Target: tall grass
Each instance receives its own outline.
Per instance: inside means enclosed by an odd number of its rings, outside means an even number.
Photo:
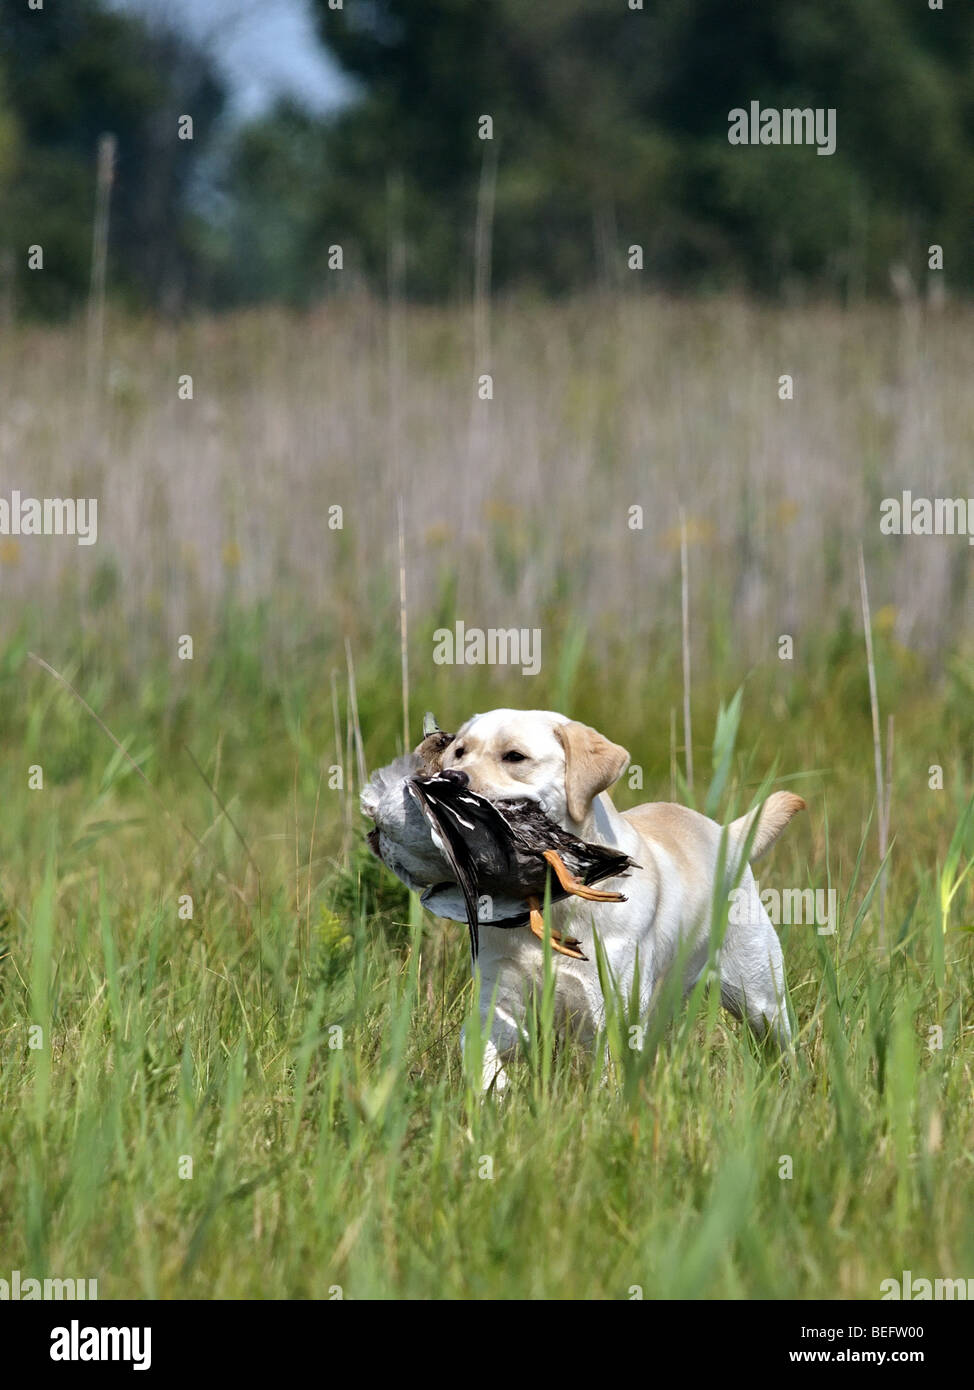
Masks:
[[[73,334],[29,333],[0,343],[4,488],[101,498],[99,546],[28,538],[0,550],[0,1242],[9,1270],[98,1279],[100,1296],[595,1297],[875,1297],[888,1276],[967,1276],[974,1267],[971,1048],[974,660],[960,621],[968,583],[964,540],[880,546],[872,503],[904,481],[960,495],[971,402],[955,385],[970,364],[965,314],[947,315],[905,367],[889,312],[804,310],[787,320],[755,307],[613,302],[595,319],[591,305],[492,311],[491,441],[476,475],[463,472],[472,401],[462,321],[400,306],[402,501],[408,625],[401,621],[396,490],[389,467],[385,311],[343,302],[304,322],[269,313],[172,329],[114,321],[106,325],[109,403],[96,457],[72,427],[85,395]],[[388,759],[401,741],[404,632],[412,713],[433,708],[444,728],[492,704],[563,708],[628,746],[640,776],[619,783],[618,805],[686,793],[672,714],[684,706],[679,500],[687,506],[697,798],[722,821],[740,813],[765,781],[799,790],[810,805],[758,872],[762,886],[837,889],[837,932],[781,926],[797,1040],[790,1060],[769,1058],[703,985],[685,1002],[667,987],[639,1048],[622,999],[592,1056],[556,1031],[550,962],[504,1102],[479,1099],[479,1031],[463,930],[429,918],[364,848],[356,800],[362,769]],[[886,938],[880,943],[871,706],[853,558],[861,536],[868,565],[877,706],[896,717],[897,755],[885,773],[898,813],[885,871]],[[542,673],[432,665],[430,633],[454,622],[543,627]],[[773,384],[792,367],[800,386],[791,416]],[[113,737],[51,673],[26,658],[32,649],[64,675]],[[175,401],[179,372],[194,372],[195,401]],[[645,503],[646,530],[628,532],[627,507]],[[176,634],[195,635],[194,660],[176,659]],[[329,532],[324,507],[344,505],[345,528]],[[779,633],[795,636],[795,660],[777,659]]]
[[[876,862],[868,846],[871,803],[868,695],[850,712],[839,697],[776,719],[774,683],[758,672],[743,699],[738,753],[716,760],[721,818],[743,807],[774,759],[810,801],[809,823],[792,825],[761,883],[839,887],[841,912],[833,938],[806,926],[782,927],[798,1039],[791,1063],[771,1062],[704,988],[685,1004],[665,991],[641,1049],[630,1048],[625,1015],[605,1039],[610,1063],[556,1037],[549,990],[528,1018],[529,1041],[503,1104],[479,1101],[475,1012],[463,931],[422,916],[355,838],[343,853],[345,792],[318,789],[330,700],[296,671],[292,688],[225,684],[222,663],[248,667],[252,654],[227,651],[201,679],[193,700],[193,743],[228,815],[181,751],[182,722],[151,693],[159,672],[132,689],[90,664],[84,688],[203,845],[174,830],[116,749],[69,695],[7,647],[1,695],[10,715],[2,765],[4,958],[0,972],[0,1224],[11,1269],[98,1278],[101,1296],[344,1296],[628,1297],[635,1285],[647,1296],[873,1297],[899,1270],[963,1276],[974,1256],[969,1157],[972,1136],[969,865],[974,839],[959,777],[942,793],[901,795],[900,852],[889,859],[889,945],[877,956]],[[632,706],[613,708],[610,727],[650,769],[648,795],[667,784],[668,728]],[[369,761],[385,756],[398,719],[398,690],[367,687],[358,675]],[[921,744],[931,708],[919,691],[898,713]],[[901,789],[925,774],[921,748],[896,766]],[[678,646],[665,679],[666,709],[682,688]],[[45,790],[27,790],[26,763],[46,765]],[[262,872],[258,884],[229,818],[239,824]],[[465,1019],[473,1037],[464,1061],[457,1036]],[[193,896],[193,919],[178,917],[183,893]],[[32,1025],[43,1028],[43,1047],[30,1048]],[[623,784],[620,804],[639,798]]]
[[[21,330],[0,338],[0,473],[6,485],[43,496],[99,496],[99,543],[91,548],[9,541],[0,552],[0,583],[9,598],[69,604],[86,633],[93,608],[113,602],[130,627],[128,649],[138,664],[184,631],[212,642],[228,594],[248,605],[272,598],[280,619],[274,650],[303,628],[285,619],[313,614],[320,632],[370,645],[396,621],[398,602],[398,497],[403,497],[403,540],[417,652],[441,618],[462,617],[468,624],[541,626],[553,641],[566,613],[585,623],[588,643],[608,659],[623,645],[642,676],[653,667],[661,629],[679,615],[679,505],[684,504],[694,604],[692,641],[707,646],[704,618],[718,620],[745,660],[768,656],[782,632],[794,636],[800,657],[826,614],[847,609],[858,624],[856,550],[862,540],[876,617],[905,645],[942,656],[961,636],[971,599],[969,552],[963,540],[880,536],[879,502],[908,486],[916,495],[967,496],[974,421],[971,309],[958,307],[908,327],[896,308],[775,310],[727,300],[689,305],[640,296],[560,305],[492,304],[490,344],[494,400],[478,401],[471,315],[339,298],[306,319],[271,310],[171,327],[109,317],[104,334],[107,387],[100,435],[89,441],[78,427],[84,388],[84,331]],[[794,375],[795,400],[778,400],[778,376]],[[194,400],[178,399],[178,378],[193,375]],[[643,530],[629,528],[630,507],[643,507]],[[331,506],[344,507],[342,529],[331,525]]]

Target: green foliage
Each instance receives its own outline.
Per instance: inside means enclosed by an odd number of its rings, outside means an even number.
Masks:
[[[723,794],[731,768],[742,711],[743,687],[735,693],[728,706],[721,702],[718,711],[713,744],[713,776],[705,798],[704,813],[713,818],[717,818]]]
[[[77,306],[89,289],[97,143],[101,133],[112,132],[118,140],[109,237],[110,288],[117,296],[177,308],[188,292],[202,288],[202,264],[196,250],[196,224],[186,198],[207,136],[223,96],[203,55],[173,35],[147,31],[134,17],[106,11],[94,0],[84,0],[32,10],[20,0],[0,0],[0,27],[6,41],[0,59],[0,193],[3,197],[0,252],[13,265],[16,302],[24,312],[61,316]],[[176,139],[178,117],[185,112],[194,115],[194,141]],[[27,266],[27,246],[37,244],[44,249],[44,272],[31,272]]]
[[[716,0],[649,0],[640,12],[614,0],[562,0],[534,7],[517,0],[383,0],[336,9],[315,0],[322,36],[356,86],[356,95],[335,118],[316,119],[286,104],[239,132],[231,129],[209,59],[172,31],[146,30],[136,18],[84,0],[31,12],[20,0],[0,0],[7,50],[0,64],[0,254],[13,259],[18,302],[29,311],[57,314],[76,308],[88,289],[96,139],[105,130],[119,138],[118,178],[112,195],[109,292],[169,309],[277,298],[298,306],[366,284],[383,289],[401,249],[406,293],[415,298],[467,297],[473,286],[478,193],[488,153],[498,161],[490,269],[493,289],[556,293],[593,285],[712,289],[742,285],[791,299],[806,286],[847,297],[888,292],[894,265],[898,284],[924,285],[930,244],[943,245],[948,284],[970,289],[974,276],[968,251],[974,181],[974,78],[967,58],[974,40],[974,12],[959,4],[935,12],[912,0],[785,0],[746,9]],[[727,140],[728,112],[755,100],[765,107],[835,108],[838,150],[822,158],[810,147],[732,147]],[[191,111],[197,128],[192,143],[176,140],[176,118]],[[45,246],[45,274],[27,272],[25,247]],[[627,269],[628,247],[643,246],[644,275]],[[494,120],[494,144],[477,138],[482,115]],[[343,273],[328,269],[328,248],[343,247]]]
[[[339,1284],[347,1297],[626,1298],[637,1284],[646,1297],[878,1297],[880,1280],[907,1268],[927,1276],[971,1267],[974,1233],[969,1192],[970,915],[971,812],[958,774],[943,792],[925,792],[928,730],[959,749],[961,724],[929,683],[899,698],[885,949],[879,947],[875,847],[869,816],[870,714],[841,697],[863,655],[831,644],[836,693],[805,700],[785,719],[774,714],[777,671],[751,672],[744,697],[707,685],[699,662],[695,715],[702,731],[717,726],[710,798],[743,810],[775,759],[810,802],[761,870],[762,885],[836,886],[841,904],[835,937],[797,926],[781,928],[797,1030],[796,1057],[783,1066],[762,1055],[703,983],[686,1002],[668,987],[640,1046],[632,1046],[633,1000],[610,995],[606,1035],[593,1057],[554,1035],[551,953],[504,1103],[478,1099],[480,1037],[463,928],[426,917],[361,842],[355,793],[317,785],[332,722],[319,642],[297,641],[285,684],[266,668],[267,621],[231,602],[211,659],[196,668],[188,712],[193,747],[250,848],[246,850],[184,753],[169,707],[185,700],[159,658],[132,679],[122,670],[111,603],[92,615],[84,662],[66,670],[157,785],[172,815],[167,817],[94,722],[47,674],[24,662],[22,637],[0,647],[0,1037],[0,1217],[11,1269],[92,1271],[102,1297],[325,1297]],[[638,799],[667,798],[668,710],[681,697],[678,659],[626,685],[627,654],[609,674],[612,704],[599,705],[570,628],[564,668],[539,677],[538,703],[570,686],[578,711],[633,747],[652,774]],[[391,756],[398,719],[394,650],[382,670],[363,660],[357,671],[369,766]],[[438,690],[435,674],[417,679],[416,709],[448,695],[455,715],[466,695]],[[25,763],[63,759],[42,793],[26,789]],[[523,703],[518,677],[504,675],[496,701]],[[193,895],[193,919],[176,914],[181,893]],[[31,1049],[28,1028],[40,1023],[46,1044]],[[463,1059],[457,1033],[466,1020],[469,1046]]]
[[[355,922],[375,913],[391,914],[403,922],[407,920],[409,908],[409,892],[402,883],[390,875],[362,838],[357,838],[346,860],[336,873],[332,882],[331,900],[334,911],[346,919]]]
[[[441,293],[456,287],[459,266],[471,270],[474,208],[485,146],[477,137],[478,117],[491,114],[498,156],[493,283],[559,290],[591,282],[603,257],[602,275],[621,278],[626,246],[642,243],[648,271],[672,284],[744,283],[769,292],[813,280],[845,293],[867,287],[884,291],[891,261],[903,261],[917,279],[925,278],[928,242],[944,244],[953,279],[972,283],[966,248],[974,154],[974,82],[966,58],[974,33],[974,17],[961,6],[934,13],[907,0],[868,0],[852,9],[838,0],[795,0],[744,9],[710,0],[658,0],[639,12],[606,0],[565,0],[539,8],[505,0],[471,6],[459,0],[376,0],[367,22],[317,0],[324,35],[366,95],[332,127],[321,207],[348,225],[360,266],[375,277],[383,272],[388,236],[387,183],[401,173],[407,192],[402,226],[413,293]],[[766,107],[836,108],[838,152],[821,158],[810,148],[736,148],[727,143],[728,112],[754,99]]]

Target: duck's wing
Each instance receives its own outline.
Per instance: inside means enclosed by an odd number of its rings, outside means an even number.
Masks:
[[[503,807],[468,789],[466,776],[449,770],[441,774],[415,777],[409,783],[410,789],[425,806],[435,811],[443,828],[451,837],[455,850],[464,860],[469,859],[478,878],[516,878],[517,868],[514,828],[502,812]]]
[[[470,815],[468,806],[457,807],[458,789],[455,782],[445,778],[410,778],[406,787],[428,821],[434,842],[446,857],[462,892],[470,935],[472,963],[476,964],[479,953],[478,900],[478,872],[467,838],[477,835],[477,825]],[[481,800],[463,791],[462,797],[477,802]]]
[[[587,886],[608,877],[625,876],[635,865],[628,855],[613,848],[584,841],[550,819],[536,802],[525,799],[495,804],[502,815],[507,808],[511,833],[519,848],[540,857],[546,851],[555,850]],[[556,890],[554,900],[567,895]]]
[[[630,857],[621,851],[608,847],[589,842],[577,841],[564,856],[566,861],[575,860],[575,871],[586,885],[592,885],[610,877],[625,877],[633,868],[638,867]]]

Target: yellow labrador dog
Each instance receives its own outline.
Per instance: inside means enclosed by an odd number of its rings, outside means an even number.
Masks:
[[[722,828],[688,807],[654,802],[620,813],[606,794],[630,761],[628,752],[591,728],[554,712],[499,709],[469,719],[442,754],[442,766],[466,772],[472,790],[494,799],[530,797],[552,819],[584,840],[619,848],[640,866],[624,878],[601,882],[601,889],[618,889],[627,896],[622,903],[592,903],[572,896],[551,909],[554,928],[580,941],[586,961],[555,955],[557,1016],[562,1023],[570,1019],[582,1040],[591,1040],[604,1018],[604,1005],[592,936],[597,930],[609,967],[627,999],[630,995],[638,957],[640,1014],[648,1015],[654,991],[686,942],[685,991],[691,989],[707,966],[712,899]],[[733,919],[728,924],[718,963],[722,1004],[762,1036],[769,1034],[783,1047],[790,1041],[781,946],[760,899],[750,865],[744,865]],[[481,926],[481,1018],[485,1025],[494,1003],[484,1062],[483,1087],[506,1085],[504,1064],[519,1044],[526,996],[542,974],[543,948],[532,934],[496,928]],[[791,793],[777,792],[762,807],[728,826],[727,860],[739,861],[753,818],[759,817],[749,852],[752,861],[766,851],[805,802]]]

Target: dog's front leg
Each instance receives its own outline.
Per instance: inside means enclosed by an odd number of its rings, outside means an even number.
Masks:
[[[490,1025],[489,1035],[484,1039],[481,1074],[481,1090],[484,1095],[493,1090],[495,1094],[502,1094],[507,1086],[508,1076],[505,1064],[513,1055],[520,1041],[520,1033],[514,1020],[503,1016],[495,1009]],[[487,1026],[490,1003],[489,997],[486,1001],[481,997],[481,1030]],[[467,1050],[466,1028],[461,1031],[461,1044],[465,1055]]]
[[[481,980],[479,1003],[480,1029],[484,1037],[481,1073],[481,1090],[484,1095],[492,1090],[496,1094],[502,1094],[507,1086],[508,1076],[505,1064],[513,1055],[521,1041],[522,1031],[518,1023],[513,999],[508,999],[506,992],[496,989],[494,980],[484,976]],[[467,1052],[467,1029],[461,1030],[461,1043],[465,1056]]]
[[[496,1094],[502,1094],[506,1089],[508,1078],[504,1062],[513,1049],[502,1049],[492,1036],[484,1039],[480,1088],[484,1096],[493,1089]],[[461,1032],[461,1046],[465,1057],[467,1052],[467,1045],[466,1027]]]

